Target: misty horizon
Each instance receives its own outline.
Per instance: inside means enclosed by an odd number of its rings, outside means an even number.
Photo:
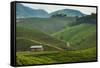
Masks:
[[[23,5],[26,7],[27,7],[38,10],[44,10],[48,13],[51,13],[59,10],[66,9],[70,9],[79,11],[83,13],[84,14],[90,15],[92,13],[96,13],[96,8],[94,7],[87,7],[73,6],[67,6],[57,5],[53,5],[39,4],[33,4],[21,3]]]

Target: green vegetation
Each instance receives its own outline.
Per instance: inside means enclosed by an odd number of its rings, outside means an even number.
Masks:
[[[21,27],[17,26],[17,35],[16,33],[17,39],[16,37],[17,41],[17,50],[27,50],[27,48],[30,48],[28,47],[36,44],[41,44],[45,46],[45,50],[60,50],[67,49],[66,44],[65,42],[60,40],[53,37],[38,30],[34,29],[27,28],[25,27]]]
[[[55,63],[59,63],[74,62],[89,61],[95,61],[96,59],[96,48],[88,48],[90,49],[83,50],[69,51],[56,52],[52,52],[52,50],[50,54],[50,52],[38,52],[40,53],[36,52],[37,53],[31,52],[17,52],[17,58],[15,59],[17,59],[16,63],[17,61],[17,65],[24,65],[39,64],[44,64]]]
[[[92,15],[83,16],[85,17],[76,18],[76,22],[72,23],[74,22],[68,24],[71,26],[77,25],[85,23],[92,24],[96,24],[97,23],[96,20],[97,14],[93,13],[90,14]]]
[[[70,42],[70,45],[75,49],[85,49],[91,47],[95,47],[96,45],[96,25],[92,24],[79,24],[81,25],[77,25],[72,27],[66,27],[66,29],[63,29],[63,30],[53,34],[52,35],[59,39],[69,42]]]
[[[16,60],[17,65],[25,65],[38,64],[42,64],[59,63],[73,62],[90,61],[95,61],[96,59],[96,24],[94,20],[96,20],[96,18],[94,14],[88,16],[77,18],[79,17],[60,17],[42,18],[31,18],[23,19],[25,18],[19,19],[17,20],[16,31],[16,45],[17,51],[16,58],[17,62]],[[30,46],[34,46],[35,45],[42,45],[44,49],[43,51],[30,51]],[[75,25],[69,25],[73,23]],[[74,23],[77,22],[78,22],[78,24]],[[87,20],[88,18],[88,21],[84,21]],[[92,20],[93,17],[93,22]]]
[[[74,17],[62,17],[64,18],[60,17],[61,18],[57,17],[58,18],[54,17],[52,18],[22,18],[17,20],[17,26],[22,26],[30,28],[34,28],[33,29],[35,28],[42,31],[50,34],[60,31],[62,28],[63,30],[65,26],[66,28],[67,24],[68,24],[75,21],[77,19]]]
[[[39,44],[43,45],[45,51],[46,50],[58,50],[54,48],[44,44],[41,44],[41,43],[34,40],[33,40],[26,38],[17,38],[17,51],[28,51],[26,50],[30,51],[30,47],[35,45],[39,45]]]

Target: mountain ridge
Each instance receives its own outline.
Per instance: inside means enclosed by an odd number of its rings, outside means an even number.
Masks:
[[[45,17],[49,16],[48,15],[48,14],[45,10],[39,9],[33,9],[29,7],[27,7],[21,4],[17,3],[16,6],[16,14],[17,18],[22,18],[35,17],[42,17],[40,16]]]
[[[71,9],[65,8],[67,9],[62,9],[49,13],[46,11],[42,9],[33,9],[31,8],[18,3],[16,5],[16,14],[17,18],[24,18],[33,17],[46,18],[52,17],[53,15],[61,13],[59,14],[65,14],[69,17],[77,17],[75,16],[81,17],[85,15],[86,14],[84,14],[80,11],[79,10]]]
[[[79,10],[71,9],[65,8],[67,9],[63,9],[55,11],[49,14],[52,15],[50,16],[57,14],[66,14],[66,16],[71,17],[77,17],[75,16],[81,17],[87,15],[85,14],[84,14],[80,11]]]

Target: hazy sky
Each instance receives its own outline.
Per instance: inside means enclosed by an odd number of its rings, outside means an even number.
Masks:
[[[81,11],[82,13],[87,14],[96,13],[96,8],[94,7],[85,7],[71,6],[65,6],[59,5],[61,6],[57,5],[48,5],[38,4],[34,4],[22,3],[23,5],[34,9],[43,9],[49,13],[53,12],[57,10],[64,9],[73,9]]]

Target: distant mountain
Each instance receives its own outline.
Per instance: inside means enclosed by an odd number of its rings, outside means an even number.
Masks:
[[[48,13],[45,11],[41,9],[33,9],[25,6],[21,4],[17,3],[16,6],[16,16],[17,18],[21,18],[34,17],[41,17],[39,18],[43,17],[42,18],[48,17]]]
[[[25,6],[19,3],[17,3],[16,6],[16,17],[18,18],[22,18],[35,17],[44,18],[53,17],[51,16],[59,14],[63,15],[63,14],[67,16],[68,17],[77,17],[75,16],[80,17],[84,16],[86,15],[81,12],[77,10],[71,9],[64,9],[58,10],[48,14],[49,13],[42,9],[35,9],[28,7]]]
[[[51,13],[50,16],[57,15],[57,14],[61,14],[65,15],[69,17],[77,17],[75,16],[80,17],[84,16],[86,15],[81,12],[77,10],[71,9],[62,9]]]

